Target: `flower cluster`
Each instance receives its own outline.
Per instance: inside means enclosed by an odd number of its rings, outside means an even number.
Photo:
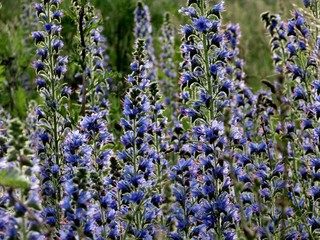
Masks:
[[[109,121],[108,82],[104,38],[96,12],[89,0],[73,0],[69,15],[74,20],[75,38],[75,54],[69,59],[62,55],[62,19],[61,0],[45,0],[33,6],[42,28],[32,32],[38,58],[33,64],[37,76],[35,81],[42,100],[30,102],[25,124],[0,111],[0,239],[174,239],[318,239],[320,235],[319,201],[320,197],[320,87],[319,72],[320,40],[317,22],[320,0],[302,1],[307,10],[292,11],[292,18],[284,22],[279,15],[263,13],[261,17],[271,38],[270,44],[276,73],[274,81],[262,80],[266,87],[254,93],[245,82],[244,62],[240,57],[239,45],[241,36],[239,25],[223,23],[224,0],[212,5],[209,0],[189,0],[186,7],[180,9],[180,13],[187,17],[186,24],[181,27],[182,41],[181,46],[180,81],[176,81],[175,34],[169,15],[165,14],[161,38],[160,71],[158,71],[152,46],[152,30],[148,7],[139,2],[135,11],[135,49],[130,67],[131,73],[125,78],[128,87],[121,102],[122,106],[121,130],[113,137]],[[73,92],[66,83],[73,74],[80,90]],[[67,67],[70,63],[72,73],[66,77]]]
[[[104,118],[103,112],[83,117],[79,124],[78,129],[69,133],[64,142],[64,152],[65,166],[63,172],[62,182],[63,188],[63,197],[59,204],[61,209],[64,214],[62,218],[65,224],[59,233],[67,238],[72,236],[98,238],[100,237],[107,238],[108,235],[107,230],[113,229],[116,225],[113,220],[117,206],[116,200],[112,201],[115,196],[112,192],[112,179],[108,176],[110,173],[110,159],[112,154],[111,150],[106,149],[106,145],[112,142],[112,137],[109,133]]]

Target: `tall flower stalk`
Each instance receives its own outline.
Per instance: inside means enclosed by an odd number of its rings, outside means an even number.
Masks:
[[[144,39],[145,43],[146,64],[148,65],[149,70],[147,78],[151,81],[155,80],[157,77],[157,67],[156,59],[154,55],[153,39],[152,34],[152,30],[151,19],[149,10],[148,6],[139,1],[136,8],[134,12],[135,16],[135,26],[134,33],[135,39]]]
[[[154,234],[153,225],[157,215],[158,210],[154,208],[153,196],[154,176],[154,165],[156,164],[151,160],[157,158],[157,153],[149,143],[153,140],[148,129],[152,128],[150,120],[151,106],[151,102],[149,97],[150,81],[147,77],[148,75],[148,70],[145,64],[145,44],[144,40],[138,40],[134,56],[134,60],[131,65],[132,73],[128,77],[128,81],[131,85],[125,97],[123,104],[123,111],[124,117],[121,121],[124,131],[121,141],[125,148],[117,154],[123,162],[123,170],[121,179],[118,183],[118,188],[121,195],[121,217],[125,231],[121,239],[125,239],[129,236],[134,236],[137,238],[149,238]],[[161,165],[162,160],[160,155],[159,162],[155,163]],[[157,113],[157,109],[152,109],[155,114]],[[150,157],[153,151],[153,158]]]
[[[279,141],[277,137],[274,141],[278,146],[278,156],[281,160],[281,169],[277,163],[274,171],[280,172],[283,180],[282,195],[282,200],[279,206],[282,210],[281,217],[282,224],[280,230],[280,237],[294,236],[300,234],[314,240],[314,235],[308,225],[313,222],[314,218],[307,218],[307,214],[302,209],[304,208],[313,209],[314,204],[312,199],[305,199],[301,196],[312,192],[314,184],[314,170],[306,167],[312,165],[314,158],[319,153],[314,146],[313,139],[317,138],[316,130],[318,126],[316,114],[318,106],[317,91],[310,86],[317,86],[318,69],[317,71],[318,60],[317,53],[316,29],[312,30],[308,27],[309,17],[305,17],[310,14],[301,10],[293,12],[293,17],[286,22],[282,20],[277,16],[266,13],[262,15],[270,34],[272,38],[272,49],[274,53],[274,60],[277,72],[280,73],[280,80],[278,86],[273,86],[269,83],[267,84],[277,97],[278,115],[281,122],[278,127],[278,134],[282,135],[285,140]],[[298,222],[294,222],[300,226],[299,230],[288,232],[293,228],[288,227],[288,220],[291,207],[295,210],[300,217]],[[314,15],[311,19],[317,16],[316,1],[304,1],[305,6],[311,8]],[[309,170],[312,174],[305,174]],[[290,188],[290,183],[295,188]],[[291,98],[296,101],[290,101]]]
[[[106,38],[101,34],[102,28],[100,21],[95,12],[94,8],[89,1],[83,1],[73,0],[73,8],[74,18],[77,25],[78,33],[77,39],[78,43],[78,52],[75,53],[75,57],[78,59],[80,70],[78,74],[81,78],[82,85],[81,88],[81,95],[79,96],[82,107],[82,115],[84,116],[86,112],[99,110],[99,107],[107,108],[108,102],[106,98],[109,90],[108,78],[105,61],[105,52],[106,48],[105,44]]]
[[[41,160],[40,164],[41,168],[41,190],[44,207],[43,215],[44,221],[47,225],[60,229],[59,201],[61,200],[60,171],[63,165],[61,142],[63,140],[65,127],[68,126],[68,122],[67,109],[65,105],[68,92],[64,91],[64,86],[63,79],[67,70],[66,65],[69,59],[65,56],[61,56],[61,51],[63,44],[60,33],[62,28],[61,21],[63,14],[60,8],[61,0],[47,1],[35,4],[35,9],[43,29],[38,31],[32,32],[32,36],[38,48],[37,53],[39,59],[33,63],[37,76],[36,83],[43,102],[37,113],[40,127],[38,154]]]
[[[163,16],[162,34],[160,38],[162,51],[160,56],[161,60],[160,65],[162,72],[162,77],[159,81],[159,85],[163,96],[166,96],[165,104],[172,107],[172,113],[176,113],[177,106],[173,106],[176,104],[176,100],[177,95],[176,90],[178,89],[178,85],[175,62],[173,61],[174,55],[175,31],[172,22],[170,13],[165,13],[164,18]]]
[[[233,200],[234,192],[230,190],[231,182],[228,162],[224,160],[229,151],[225,134],[224,119],[225,108],[230,108],[233,90],[231,84],[226,84],[226,79],[234,60],[234,48],[228,47],[235,45],[230,43],[232,36],[228,39],[221,28],[221,13],[224,9],[222,2],[210,7],[207,1],[189,1],[187,8],[182,8],[180,12],[190,17],[191,24],[182,27],[183,41],[181,48],[184,60],[181,65],[183,70],[180,81],[182,92],[181,96],[186,105],[181,108],[181,115],[191,119],[190,123],[191,127],[190,138],[180,152],[180,159],[177,165],[172,168],[171,176],[174,181],[173,192],[177,202],[172,209],[172,216],[177,222],[178,233],[170,232],[169,237],[174,239],[179,238],[189,238],[193,237],[219,239],[226,237],[233,238],[236,234],[236,228],[225,228],[225,226],[236,225],[239,221],[237,208]]]

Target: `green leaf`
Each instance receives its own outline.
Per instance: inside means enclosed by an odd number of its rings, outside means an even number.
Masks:
[[[5,169],[1,171],[0,172],[0,185],[11,188],[20,188],[25,189],[29,187],[30,185],[30,183],[28,179],[24,176],[17,170],[16,169],[12,169],[8,170],[9,169]]]

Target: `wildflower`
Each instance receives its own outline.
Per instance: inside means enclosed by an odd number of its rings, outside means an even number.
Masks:
[[[194,27],[200,32],[207,32],[212,26],[212,21],[208,19],[207,20],[204,16],[200,16],[199,18],[194,20],[193,23]]]
[[[35,32],[32,32],[32,37],[35,41],[36,44],[42,43],[45,39],[45,37],[43,33],[39,31]]]
[[[306,8],[309,7],[310,7],[310,0],[303,0],[303,4],[304,4]]]

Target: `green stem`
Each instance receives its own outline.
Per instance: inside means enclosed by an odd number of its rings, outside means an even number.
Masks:
[[[90,87],[91,98],[90,99],[92,108],[93,107],[94,107],[96,103],[95,102],[95,86],[96,88],[95,79],[94,72],[93,59],[92,52],[90,55],[90,74],[91,78]]]
[[[82,68],[82,116],[85,116],[86,106],[86,62],[85,64],[86,56],[86,49],[85,36],[83,27],[85,14],[84,9],[84,5],[82,5],[79,12],[79,16],[78,25],[80,37],[82,51],[81,52],[81,58],[82,64],[81,62]]]
[[[54,55],[52,47],[52,38],[51,33],[48,33],[48,44],[49,64],[49,71],[51,84],[51,88],[52,100],[56,100],[56,87],[55,85],[56,83],[54,75]],[[53,116],[53,122],[54,152],[56,164],[60,167],[59,154],[59,146],[58,142],[59,142],[58,136],[57,115],[57,111],[58,110],[54,109]],[[58,183],[55,187],[57,187],[57,199],[54,199],[55,204],[57,212],[57,229],[59,229],[60,225],[60,215],[58,209],[59,211],[60,191]],[[51,4],[47,3],[47,14],[49,23],[51,21],[50,14],[50,5]],[[58,175],[56,180],[60,179]]]
[[[106,217],[104,213],[103,207],[101,206],[101,202],[99,201],[100,210],[102,218],[103,230],[103,238],[106,239],[107,239],[107,238],[108,234],[107,236],[106,221]],[[100,199],[100,195],[99,193],[99,197]]]

